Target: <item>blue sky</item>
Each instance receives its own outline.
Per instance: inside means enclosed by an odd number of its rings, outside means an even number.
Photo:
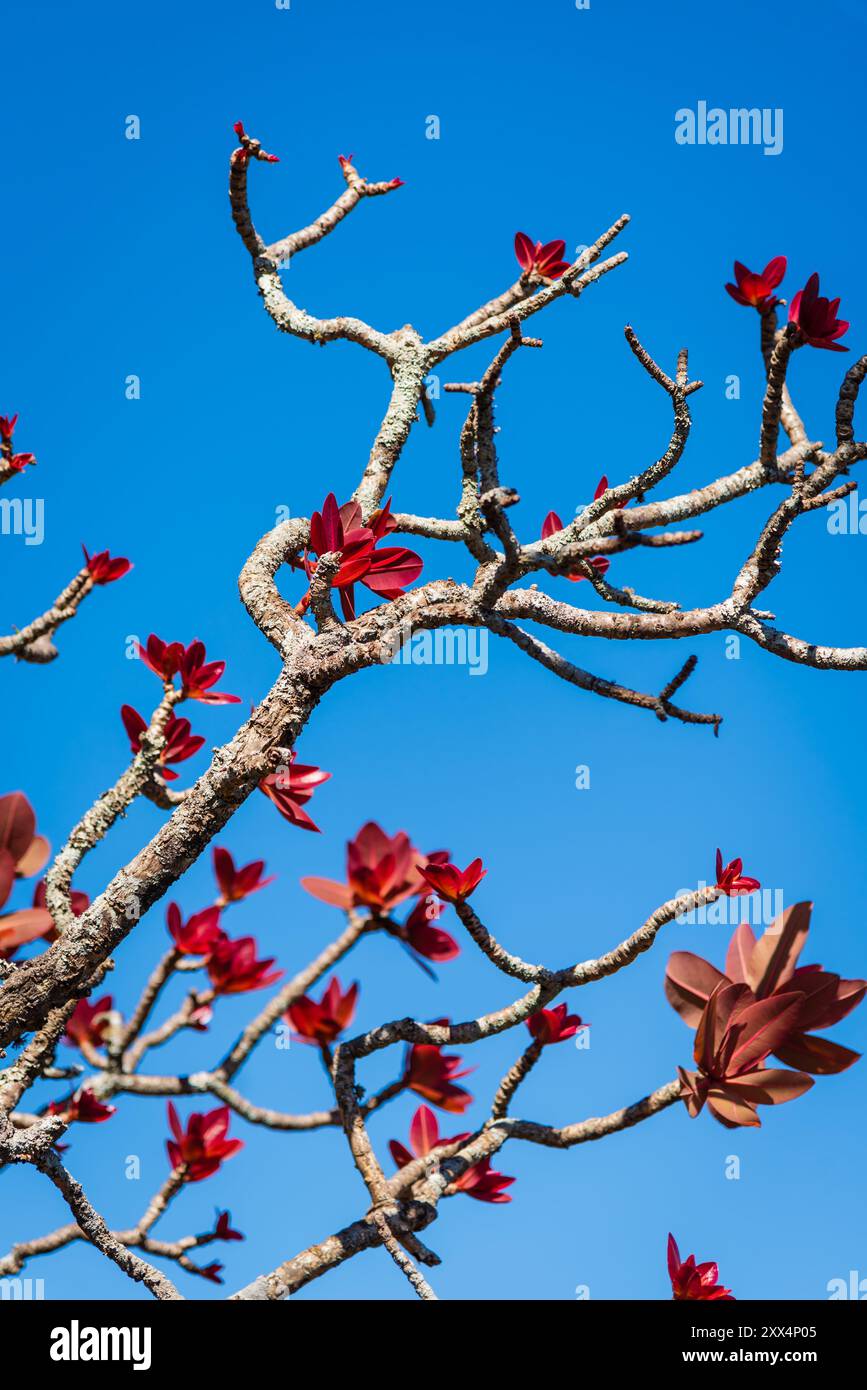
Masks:
[[[60,637],[61,659],[45,669],[7,663],[3,789],[25,789],[54,845],[126,763],[120,704],[147,709],[155,679],[126,655],[131,635],[202,640],[229,665],[224,685],[256,702],[276,678],[275,656],[238,604],[235,577],[252,546],[284,507],[299,515],[355,487],[388,395],[383,364],[349,344],[320,350],[278,335],[262,310],[227,209],[227,159],[239,117],[283,162],[253,169],[251,206],[268,240],[304,224],[341,191],[336,154],[352,152],[369,178],[403,177],[406,188],[364,207],[286,273],[291,294],[314,314],[353,312],[386,329],[408,322],[432,337],[514,279],[513,232],[584,245],[626,210],[628,265],[536,322],[546,348],[511,363],[499,410],[501,477],[523,497],[513,519],[529,539],[551,507],[568,515],[606,471],[617,482],[656,457],[669,438],[668,403],[631,358],[621,332],[628,321],[666,365],[684,343],[706,388],[694,398],[694,432],[673,489],[685,490],[755,458],[761,393],[756,321],[722,291],[735,257],[756,268],[786,253],[788,295],[819,269],[824,292],[842,296],[853,351],[867,348],[867,294],[859,236],[866,194],[852,172],[865,18],[855,3],[804,4],[699,7],[604,0],[440,4],[421,10],[392,1],[292,0],[291,9],[215,2],[208,6],[12,5],[7,19],[4,310],[7,346],[0,411],[22,413],[17,442],[40,462],[4,494],[45,499],[45,544],[0,536],[4,629],[41,612],[79,565],[79,542],[131,556],[136,568],[123,582],[93,595]],[[657,690],[693,649],[701,657],[688,702],[725,714],[720,738],[577,692],[492,640],[486,677],[447,667],[384,669],[343,684],[315,711],[299,753],[335,774],[314,801],[321,838],[293,830],[255,796],[219,840],[241,861],[263,855],[279,881],[236,911],[229,930],[254,933],[286,970],[299,967],[336,933],[338,914],[298,888],[302,874],[342,875],[344,842],[368,818],[490,867],[476,905],[494,933],[519,954],[556,963],[597,954],[629,933],[667,896],[710,876],[717,843],[790,901],[816,900],[808,958],[846,975],[863,975],[863,678],[793,668],[744,643],[735,661],[720,635],[683,645],[562,641],[564,651],[599,674]],[[767,1116],[761,1132],[730,1131],[678,1107],[629,1133],[563,1154],[510,1144],[498,1166],[517,1177],[511,1206],[449,1201],[429,1238],[444,1262],[432,1277],[441,1296],[545,1299],[666,1297],[665,1234],[719,1266],[739,1297],[823,1298],[828,1281],[863,1267],[863,1063]],[[671,927],[637,965],[569,1000],[591,1023],[591,1049],[553,1048],[520,1093],[516,1114],[560,1124],[628,1104],[689,1065],[692,1035],[665,1002],[661,985],[670,949],[691,948],[721,964],[729,934],[721,927]],[[158,1231],[167,1238],[206,1228],[218,1204],[249,1239],[221,1250],[229,1291],[362,1213],[366,1196],[338,1131],[282,1137],[232,1121],[247,1147],[215,1177],[184,1192]],[[783,626],[820,643],[863,644],[864,537],[830,535],[821,513],[798,523],[770,600]],[[402,1016],[468,1018],[508,1002],[513,987],[469,950],[429,982],[390,941],[369,940],[338,973],[361,980],[360,1026]],[[164,1102],[126,1099],[109,1125],[76,1129],[68,1163],[113,1223],[130,1225],[166,1174]],[[773,504],[762,494],[708,517],[700,546],[617,558],[610,578],[691,605],[723,597]],[[450,515],[456,502],[462,398],[442,398],[436,428],[415,430],[393,482],[397,509]],[[676,145],[675,111],[699,103],[784,109],[784,150]],[[239,1079],[254,1101],[299,1111],[327,1103],[326,1081],[313,1051],[264,1044]],[[32,1264],[50,1296],[142,1296],[96,1253],[82,1246]],[[53,1228],[67,1215],[46,1181],[24,1171],[2,1175],[1,1245]],[[791,382],[812,437],[830,441],[843,356],[805,350],[793,362]],[[302,1293],[303,1299],[412,1296],[384,1254],[366,1254]],[[152,1070],[195,1070],[216,1060],[262,996],[222,1002],[212,1032],[154,1053]],[[159,825],[161,812],[139,805],[82,867],[77,884],[93,894]],[[113,989],[127,1009],[166,939],[161,903],[118,952]],[[508,1035],[473,1051],[474,1121],[522,1042]],[[234,732],[240,710],[193,707],[194,729],[218,745]],[[200,860],[174,895],[188,913],[214,896],[208,858]],[[415,1102],[403,1096],[370,1124],[375,1144],[405,1135]],[[425,575],[469,573],[462,558],[425,546]],[[816,101],[801,73],[834,69],[834,101]],[[866,1009],[833,1030],[839,1042],[864,1048]],[[460,380],[484,370],[488,348],[448,365]],[[215,1298],[221,1291],[178,1272],[184,1293]],[[395,1057],[372,1061],[364,1083],[389,1080]],[[127,1155],[141,1157],[142,1181],[124,1179]],[[590,790],[575,790],[576,765],[590,766]],[[141,140],[124,138],[126,116],[141,118]],[[140,376],[141,399],[124,398],[128,375]],[[441,139],[424,138],[429,115],[440,117]],[[724,1177],[729,1155],[740,1158],[740,1180]],[[741,378],[740,399],[725,398],[730,374]]]

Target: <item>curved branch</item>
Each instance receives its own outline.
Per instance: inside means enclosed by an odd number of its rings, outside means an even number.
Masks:
[[[510,1137],[561,1149],[571,1147],[628,1129],[673,1105],[679,1096],[680,1084],[676,1079],[633,1104],[604,1117],[590,1119],[557,1129],[506,1117],[497,1121],[452,1157],[441,1161],[442,1178],[439,1196],[448,1195],[444,1189],[474,1163],[496,1151]],[[381,1240],[371,1216],[353,1223],[325,1240],[309,1247],[231,1295],[232,1300],[276,1301],[284,1299],[361,1252],[376,1247]],[[416,1231],[424,1229],[436,1217],[436,1205],[427,1200],[402,1202],[399,1210],[404,1228]],[[398,1173],[389,1183],[391,1195],[397,1196],[422,1175],[430,1160],[416,1160]]]
[[[57,628],[74,617],[80,604],[93,587],[93,578],[86,567],[77,573],[48,610],[23,628],[10,635],[0,637],[0,656],[15,655],[20,659],[39,664],[43,664],[55,659],[58,653],[51,640]]]
[[[71,905],[71,886],[73,874],[83,859],[104,837],[153,777],[159,764],[159,755],[165,743],[165,730],[173,708],[181,697],[180,691],[167,684],[163,697],[140,741],[140,749],[129,768],[108,791],[103,794],[85,814],[74,828],[45,877],[46,905],[60,936],[76,928],[77,920]]]
[[[662,721],[671,718],[684,722],[713,725],[716,734],[722,721],[722,715],[696,713],[672,704],[671,697],[695,669],[697,658],[692,656],[659,695],[646,694],[594,675],[577,666],[515,624],[491,614],[485,619],[485,626],[497,635],[509,639],[530,657],[562,679],[592,693],[653,712]]]
[[[595,264],[602,252],[619,234],[629,222],[629,215],[623,214],[601,235],[593,245],[585,250],[561,277],[530,297],[516,301],[509,295],[506,309],[493,312],[491,316],[478,321],[478,311],[470,317],[469,327],[466,323],[457,325],[430,343],[432,365],[443,360],[452,353],[510,328],[513,319],[521,322],[557,299],[569,294],[576,298],[591,284],[608,272],[627,261],[627,253],[619,253],[603,262]]]
[[[157,1299],[178,1300],[182,1296],[169,1278],[128,1249],[114,1234],[86,1197],[82,1188],[64,1166],[58,1153],[51,1147],[53,1130],[46,1129],[38,1140],[28,1128],[8,1142],[0,1144],[0,1149],[7,1161],[32,1164],[48,1177],[62,1195],[85,1238],[118,1266],[133,1281],[143,1283]]]

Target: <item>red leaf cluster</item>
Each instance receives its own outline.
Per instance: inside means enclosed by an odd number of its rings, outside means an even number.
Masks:
[[[817,1029],[834,1025],[859,1004],[867,991],[867,981],[841,978],[817,965],[797,966],[810,927],[811,903],[798,903],[776,918],[757,941],[748,923],[739,925],[730,944],[724,973],[691,952],[674,952],[668,965],[664,989],[671,1004],[696,1031],[694,1054],[697,1071],[680,1071],[683,1098],[691,1115],[697,1115],[705,1103],[718,1120],[729,1127],[760,1125],[756,1106],[792,1100],[813,1085],[812,1076],[838,1073],[853,1064],[860,1054],[813,1033]],[[771,1054],[794,1071],[764,1066]]]

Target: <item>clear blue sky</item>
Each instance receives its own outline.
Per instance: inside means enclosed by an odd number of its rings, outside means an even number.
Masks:
[[[502,477],[523,495],[514,519],[531,538],[551,507],[568,515],[605,470],[616,481],[655,458],[669,436],[668,404],[631,359],[621,332],[630,321],[663,364],[685,343],[704,382],[678,491],[755,458],[761,393],[756,321],[722,292],[735,257],[758,269],[777,253],[791,258],[784,294],[820,270],[823,291],[842,295],[853,351],[867,348],[867,290],[863,270],[864,182],[854,176],[865,17],[854,0],[698,7],[624,0],[441,3],[420,10],[392,0],[190,5],[25,5],[7,14],[3,412],[21,411],[18,444],[40,460],[15,491],[46,500],[45,544],[0,539],[4,628],[39,613],[79,565],[79,542],[131,556],[133,574],[93,597],[60,636],[61,658],[47,669],[6,663],[3,788],[27,790],[54,845],[126,763],[120,704],[146,709],[155,679],[125,655],[129,635],[204,640],[245,706],[192,710],[194,729],[218,745],[276,677],[275,656],[238,604],[235,576],[280,506],[308,516],[330,489],[345,497],[356,483],[388,394],[382,363],[350,345],[318,350],[278,335],[260,306],[227,203],[227,159],[239,117],[283,162],[253,169],[252,206],[269,240],[303,225],[341,190],[336,154],[354,151],[365,175],[406,180],[400,193],[366,206],[287,273],[295,299],[314,313],[354,312],[380,325],[436,334],[514,278],[513,233],[586,244],[625,209],[629,265],[539,322],[546,350],[512,362],[500,409]],[[720,738],[578,693],[498,644],[483,680],[448,668],[386,669],[348,682],[319,706],[299,745],[301,756],[334,772],[313,805],[322,837],[293,830],[255,796],[220,840],[242,861],[263,854],[278,883],[238,909],[229,929],[254,933],[287,970],[302,964],[334,934],[340,916],[299,889],[302,874],[341,875],[344,842],[367,817],[490,867],[476,905],[503,942],[531,959],[582,959],[616,943],[672,892],[710,876],[717,843],[769,885],[817,903],[809,958],[847,975],[864,974],[863,678],[795,669],[745,644],[737,661],[717,636],[687,645],[562,643],[581,664],[643,688],[659,688],[692,649],[701,657],[688,700],[726,715]],[[581,1283],[596,1297],[666,1297],[665,1235],[719,1265],[738,1296],[823,1298],[828,1280],[863,1267],[864,1064],[767,1115],[761,1132],[730,1131],[678,1107],[628,1134],[563,1154],[510,1144],[498,1166],[518,1177],[510,1207],[449,1201],[429,1238],[444,1260],[434,1277],[442,1297],[571,1299]],[[593,1025],[590,1051],[554,1048],[521,1092],[517,1112],[550,1123],[602,1113],[640,1097],[689,1063],[692,1035],[665,1002],[661,986],[669,950],[691,948],[722,964],[728,933],[719,927],[671,928],[634,967],[570,1000]],[[248,1242],[223,1248],[228,1291],[361,1213],[366,1197],[339,1131],[284,1137],[232,1122],[247,1146],[219,1175],[186,1191],[158,1230],[168,1238],[207,1227],[215,1205],[228,1206]],[[822,513],[799,522],[771,599],[783,625],[816,642],[864,643],[865,537],[828,535]],[[339,973],[362,980],[360,1025],[404,1015],[470,1017],[511,999],[513,987],[469,949],[430,983],[390,941],[369,941]],[[107,1126],[76,1128],[68,1162],[113,1223],[131,1224],[166,1173],[164,1102],[127,1099]],[[616,559],[611,578],[691,604],[722,597],[772,503],[762,495],[709,518],[700,547]],[[462,399],[444,398],[434,431],[415,431],[394,482],[397,508],[449,515],[456,495]],[[698,103],[784,108],[784,151],[676,145],[674,111]],[[328,1102],[315,1051],[264,1044],[239,1080],[254,1101],[299,1111]],[[50,1295],[141,1296],[94,1252],[76,1247],[30,1266]],[[2,1247],[67,1219],[47,1182],[19,1171],[2,1175]],[[831,441],[837,383],[850,358],[803,350],[791,376],[812,437]],[[384,1254],[362,1255],[300,1297],[407,1297],[410,1291]],[[208,1066],[264,995],[222,1003],[212,1031],[153,1055],[153,1070]],[[94,894],[161,821],[145,803],[85,863],[78,885]],[[166,939],[161,903],[117,954],[115,993],[126,1008]],[[485,1099],[523,1041],[508,1035],[474,1051],[473,1091]],[[405,1135],[415,1102],[403,1096],[370,1125],[376,1145]],[[176,894],[186,913],[211,900],[210,865],[203,859]],[[864,1048],[866,1009],[833,1030],[838,1041]],[[463,560],[425,548],[426,574],[467,572]],[[804,72],[833,73],[833,100],[819,100]],[[217,1298],[220,1290],[178,1272],[185,1294]],[[393,1053],[370,1064],[365,1083],[390,1078]],[[452,363],[460,379],[482,370],[487,353]],[[142,1181],[124,1180],[126,1155],[141,1155]],[[590,765],[591,789],[574,789],[575,765]],[[141,376],[141,400],[125,400],[125,377]],[[141,140],[124,138],[127,115],[141,117]],[[741,399],[725,399],[727,375],[741,376]],[[424,138],[428,115],[440,116],[441,139]],[[730,1154],[741,1158],[740,1181],[723,1176]]]

